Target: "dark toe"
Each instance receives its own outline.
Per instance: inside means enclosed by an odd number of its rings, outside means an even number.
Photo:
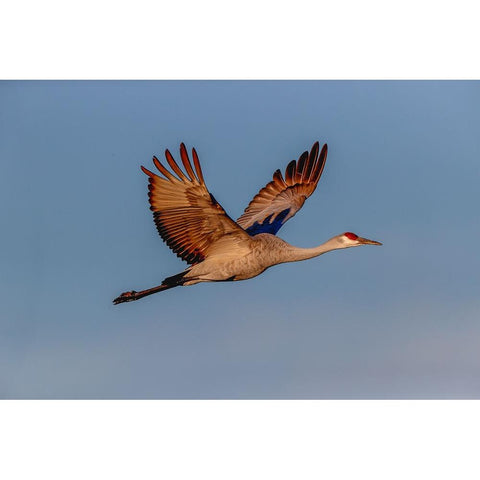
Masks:
[[[135,293],[136,295],[136,291],[128,291],[130,292],[125,292],[123,293],[118,297],[113,300],[113,304],[115,305],[121,303],[132,301],[136,300]]]

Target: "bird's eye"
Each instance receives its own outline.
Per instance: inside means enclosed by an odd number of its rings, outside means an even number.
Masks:
[[[357,235],[351,232],[345,232],[344,235],[345,236],[351,240],[355,240],[359,237]]]

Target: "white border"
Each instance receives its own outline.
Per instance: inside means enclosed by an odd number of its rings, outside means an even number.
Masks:
[[[194,479],[200,478],[217,479],[350,479],[364,478],[373,479],[478,479],[479,473],[477,433],[480,427],[479,403],[475,401],[36,401],[2,402],[0,411],[2,460],[0,464],[0,476],[8,480],[37,478],[62,479]]]
[[[478,47],[480,43],[476,2],[469,0],[450,2],[423,0],[384,1],[378,0],[307,1],[283,2],[268,0],[244,0],[240,2],[213,0],[196,1],[192,0],[119,2],[110,0],[89,0],[64,2],[60,0],[4,0],[0,17],[0,40],[2,47],[0,78],[83,79],[272,79],[357,79],[480,78]]]

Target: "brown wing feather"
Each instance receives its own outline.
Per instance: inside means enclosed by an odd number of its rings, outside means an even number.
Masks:
[[[180,147],[181,158],[189,179],[182,171],[168,150],[165,153],[167,161],[178,178],[171,173],[154,156],[153,161],[158,170],[163,174],[165,179],[142,166],[142,171],[149,176],[149,200],[157,229],[162,238],[173,251],[181,258],[191,264],[199,263],[204,260],[209,248],[219,239],[231,234],[232,241],[237,242],[244,240],[248,240],[249,236],[227,215],[225,211],[209,192],[204,182],[197,153],[193,150],[194,170],[191,164],[183,142]]]
[[[303,205],[305,201],[315,190],[324,168],[327,155],[327,147],[325,143],[319,155],[319,143],[315,142],[310,152],[305,151],[300,156],[297,162],[293,159],[286,168],[284,179],[279,169],[274,173],[272,181],[262,188],[249,204],[242,215],[236,222],[246,230],[256,223],[261,224],[266,221],[273,222],[279,213],[289,210],[281,224],[292,218]]]

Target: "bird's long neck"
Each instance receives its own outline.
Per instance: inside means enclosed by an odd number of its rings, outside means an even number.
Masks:
[[[338,241],[337,238],[333,238],[316,247],[310,248],[302,248],[291,246],[288,251],[286,262],[291,262],[304,260],[316,257],[333,250],[344,248]]]

